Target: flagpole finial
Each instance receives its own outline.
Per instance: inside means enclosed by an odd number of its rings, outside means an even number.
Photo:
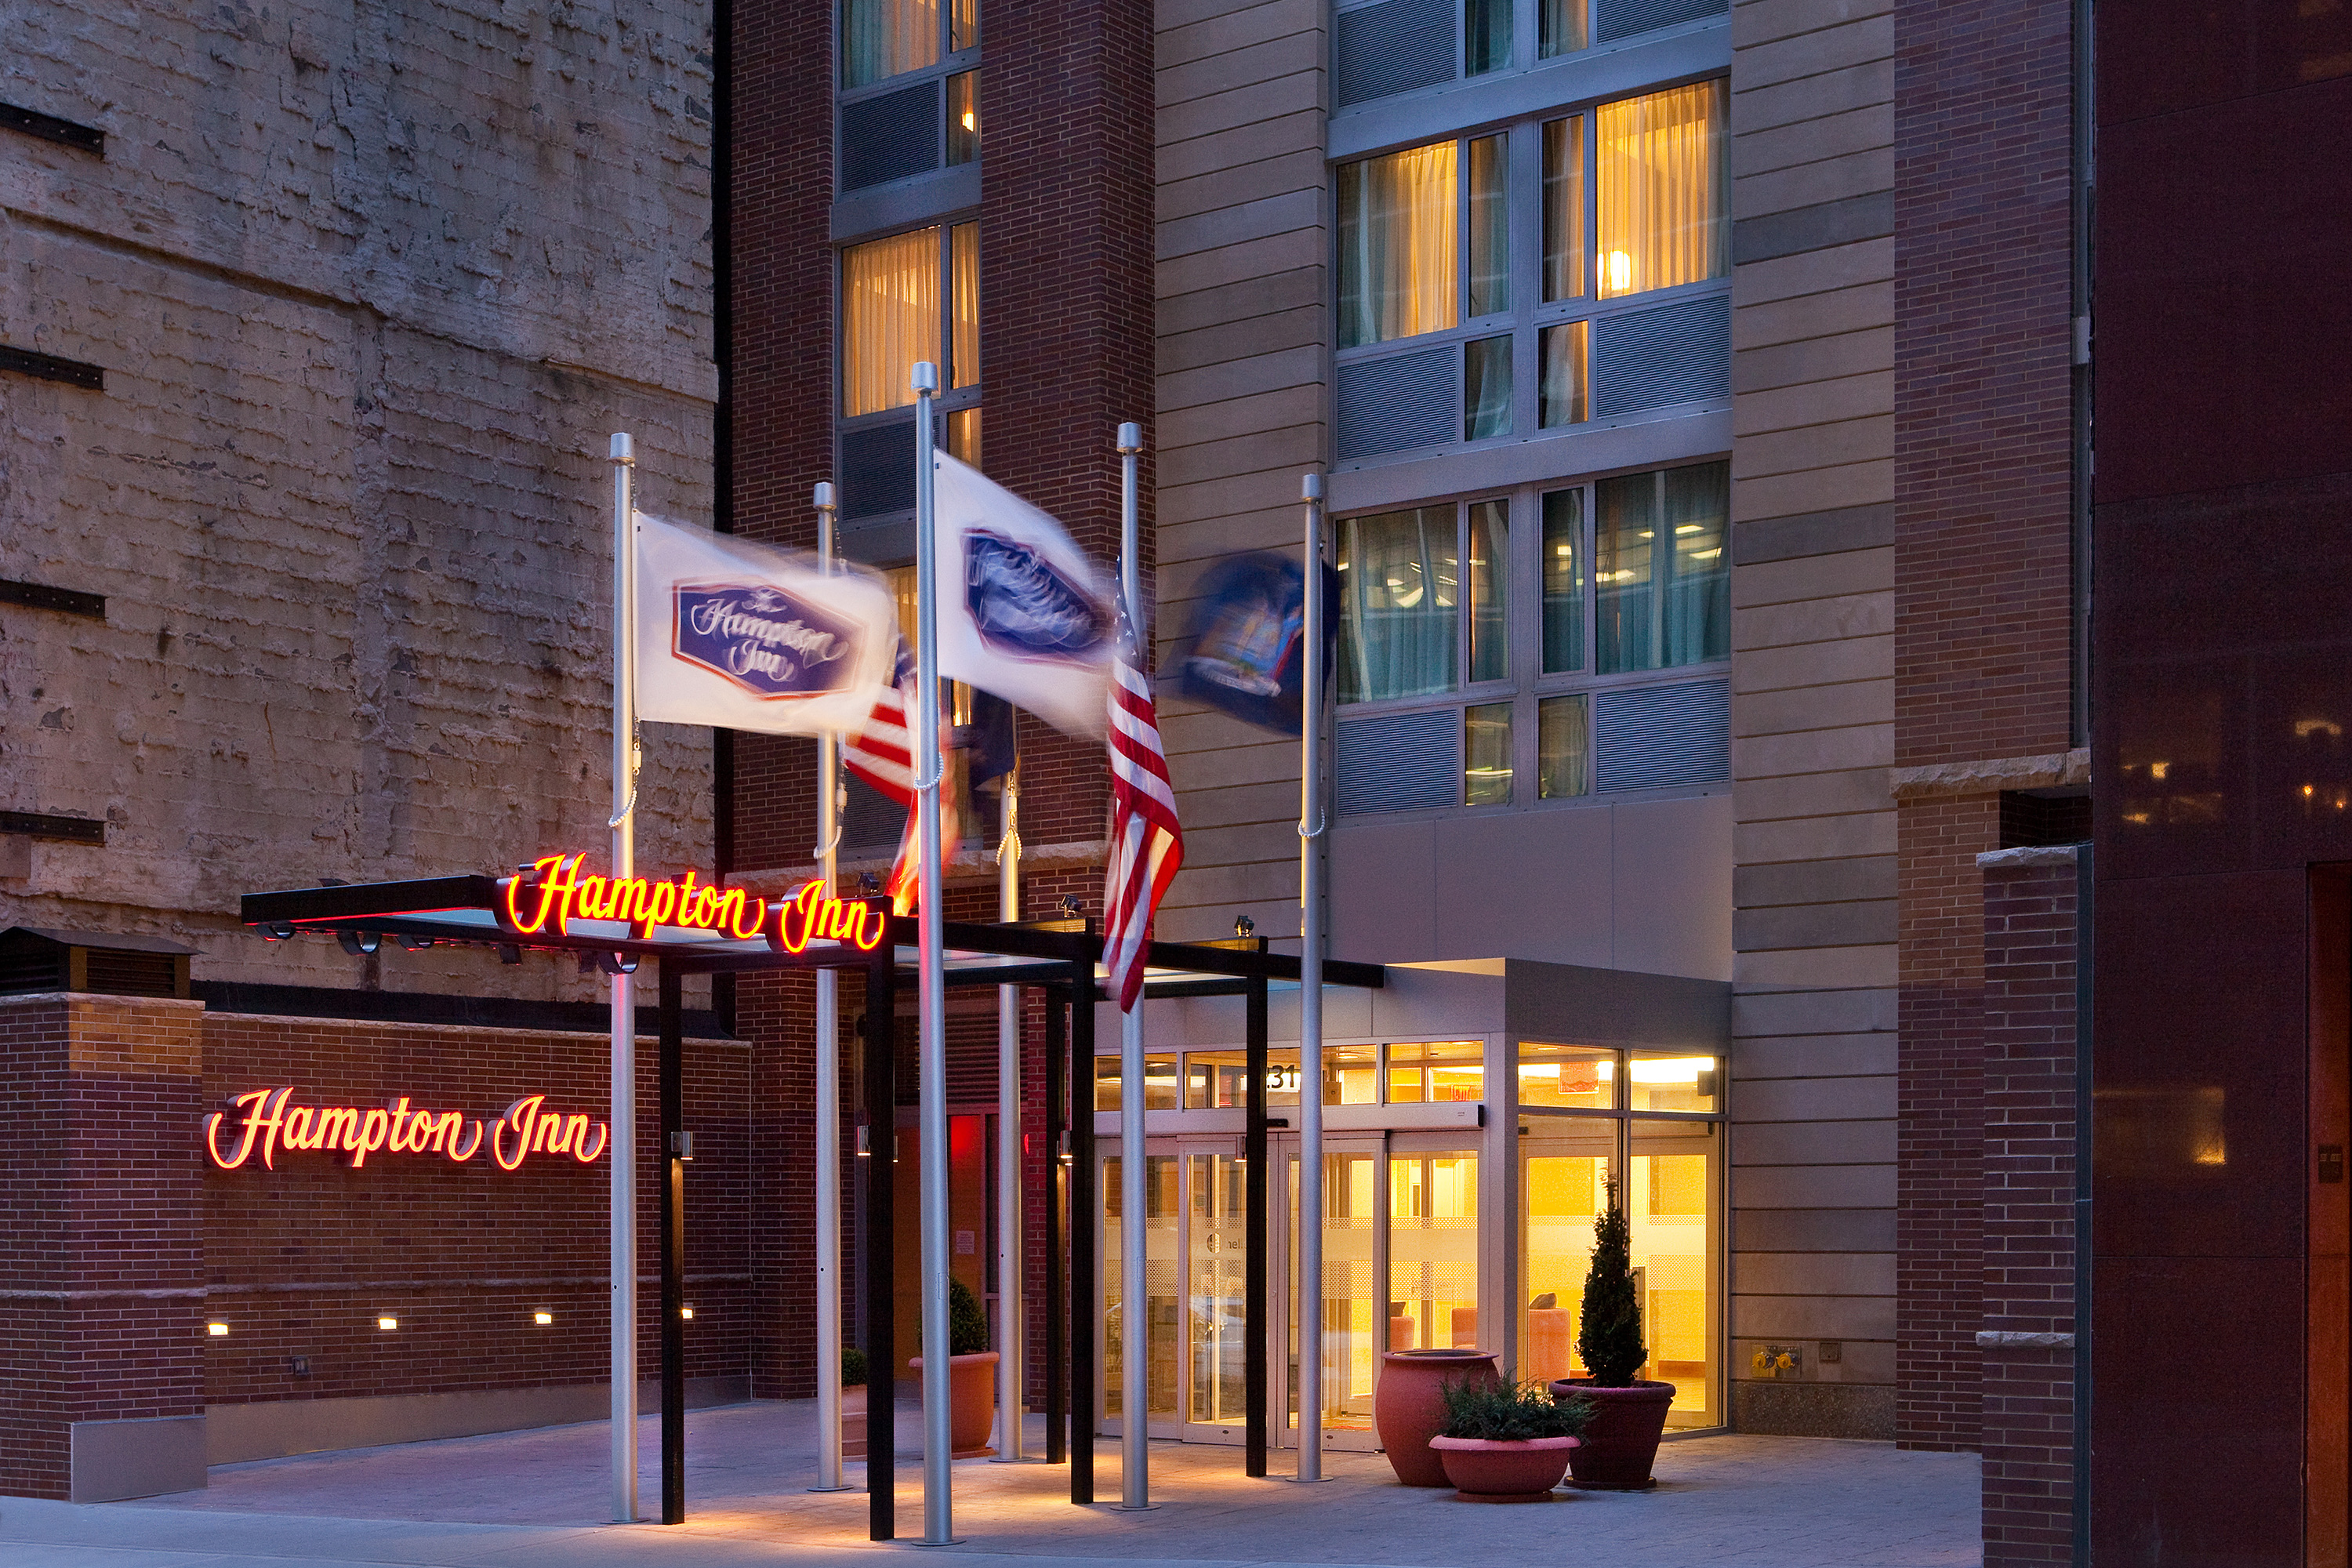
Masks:
[[[625,432],[617,432],[611,435],[608,456],[609,460],[616,464],[634,465],[634,447],[632,435]]]
[[[937,367],[932,362],[918,361],[912,366],[910,375],[910,388],[919,394],[935,395],[939,389],[939,380]]]
[[[1310,472],[1302,476],[1302,500],[1311,501],[1321,500],[1323,490],[1323,476],[1319,473]]]
[[[1124,422],[1118,426],[1117,442],[1118,450],[1122,455],[1139,454],[1143,448],[1142,437],[1139,424],[1133,422]]]
[[[833,509],[835,504],[835,493],[834,484],[824,481],[819,481],[814,486],[812,503],[816,510],[824,510]]]

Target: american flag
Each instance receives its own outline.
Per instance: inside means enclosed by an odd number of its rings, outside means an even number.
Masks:
[[[898,854],[884,889],[898,914],[912,913],[919,899],[919,836],[914,782],[911,733],[906,717],[914,706],[914,664],[902,640],[896,670],[898,680],[887,694],[877,700],[862,730],[845,738],[842,760],[850,772],[887,797],[908,811]],[[959,791],[944,787],[940,790],[942,856],[951,859],[961,844],[961,831]]]
[[[1141,668],[1140,650],[1122,595],[1119,606],[1117,647],[1108,700],[1109,755],[1113,791],[1112,838],[1105,896],[1104,955],[1109,986],[1123,1011],[1131,1011],[1144,986],[1148,931],[1157,907],[1182,862],[1181,835],[1150,687]]]

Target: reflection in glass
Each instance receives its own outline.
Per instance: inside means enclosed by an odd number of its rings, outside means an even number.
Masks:
[[[1463,1041],[1393,1044],[1389,1047],[1389,1102],[1402,1103],[1475,1101],[1483,1099],[1483,1041]]]
[[[1626,1194],[1633,1264],[1641,1286],[1644,1333],[1651,1357],[1643,1376],[1673,1383],[1676,1391],[1668,1423],[1673,1428],[1720,1425],[1714,1348],[1718,1331],[1718,1221],[1717,1198],[1721,1141],[1717,1123],[1631,1121],[1631,1165]]]
[[[1545,699],[1538,702],[1538,795],[1539,799],[1570,798],[1590,793],[1589,707],[1586,694],[1579,693]]]
[[[1508,600],[1508,500],[1496,500],[1471,503],[1467,510],[1468,546],[1467,568],[1471,613],[1469,623],[1469,680],[1475,682],[1506,679],[1510,675],[1506,616]]]
[[[940,235],[932,226],[845,248],[842,254],[843,330],[842,376],[844,416],[854,416],[912,404],[909,376],[914,363],[940,359]]]
[[[952,0],[950,17],[950,48],[953,51],[961,51],[976,47],[980,41],[979,0]]]
[[[947,164],[953,165],[967,163],[978,155],[979,132],[975,72],[964,72],[949,77],[947,84],[948,98]]]
[[[1147,1055],[1144,1064],[1145,1110],[1164,1110],[1179,1109],[1177,1058],[1172,1055]],[[1098,1111],[1120,1110],[1121,1095],[1120,1058],[1114,1055],[1096,1057],[1096,1108]]]
[[[1512,338],[1507,334],[1467,342],[1465,345],[1465,440],[1476,440],[1510,435],[1512,428],[1513,374],[1511,365]]]
[[[1326,1154],[1323,1181],[1325,1204],[1324,1276],[1319,1303],[1323,1320],[1322,1418],[1325,1428],[1370,1428],[1378,1351],[1372,1317],[1375,1206],[1375,1159],[1370,1153]],[[1284,1402],[1297,1423],[1299,1276],[1298,1248],[1290,1248],[1290,1344],[1293,1348],[1288,1396]],[[1297,1236],[1299,1215],[1298,1161],[1288,1159],[1291,1235]]]
[[[1459,307],[1456,171],[1458,143],[1450,140],[1341,165],[1338,173],[1339,339],[1343,349],[1448,329],[1457,324]]]
[[[1459,557],[1456,508],[1445,505],[1343,520],[1339,525],[1338,569],[1342,588],[1339,683],[1341,702],[1424,695],[1451,689],[1455,679]]]
[[[1186,1311],[1191,1361],[1190,1421],[1233,1424],[1245,1419],[1245,1163],[1228,1154],[1190,1156],[1191,1216]]]
[[[1477,1275],[1477,1159],[1470,1152],[1392,1152],[1390,1158],[1388,1349],[1475,1348],[1479,1343]]]
[[[1630,1062],[1630,1108],[1636,1110],[1712,1113],[1719,1110],[1718,1059],[1710,1055],[1651,1055],[1636,1053]]]
[[[1522,1105],[1607,1110],[1615,1109],[1615,1052],[1604,1049],[1556,1046],[1528,1042],[1520,1046],[1518,1071],[1519,1100]]]
[[[1468,314],[1474,318],[1505,311],[1511,309],[1507,137],[1498,134],[1473,139],[1469,143],[1468,225]]]
[[[930,66],[940,59],[940,21],[938,0],[842,0],[844,86],[852,88]],[[973,5],[976,0],[958,0],[959,13]]]
[[[1178,1158],[1147,1155],[1145,1165],[1145,1313],[1148,1337],[1146,1383],[1148,1415],[1173,1419],[1177,1412],[1179,1345]],[[1125,1314],[1121,1299],[1120,1226],[1122,1217],[1121,1159],[1112,1155],[1102,1160],[1103,1219],[1100,1260],[1104,1303],[1102,1352],[1105,1413],[1114,1416],[1122,1414]]]
[[[1583,297],[1587,289],[1586,272],[1583,121],[1580,115],[1544,124],[1543,299],[1546,302]]]
[[[1465,0],[1465,75],[1475,76],[1510,66],[1512,52],[1512,0]]]
[[[1540,333],[1541,379],[1538,391],[1539,422],[1542,428],[1553,428],[1584,422],[1588,416],[1589,354],[1589,322],[1580,321],[1545,327]]]
[[[1543,498],[1542,577],[1542,671],[1547,674],[1580,669],[1583,666],[1582,490],[1548,492]]]
[[[1601,105],[1596,112],[1598,243],[1601,298],[1616,298],[1725,275],[1728,256],[1724,162],[1727,83],[1719,78]]]
[[[1726,658],[1728,651],[1727,464],[1715,463],[1604,479],[1597,483],[1594,549],[1598,670],[1605,674],[1673,667]]]
[[[1587,47],[1586,0],[1539,0],[1539,57],[1549,58]]]
[[[1465,710],[1464,802],[1468,805],[1507,805],[1511,798],[1512,763],[1511,731],[1512,707],[1508,702],[1474,705]]]
[[[1583,1370],[1575,1354],[1576,1332],[1595,1223],[1610,1173],[1617,1123],[1610,1120],[1539,1117],[1523,1121],[1520,1140],[1522,1331],[1519,1378],[1549,1381]]]

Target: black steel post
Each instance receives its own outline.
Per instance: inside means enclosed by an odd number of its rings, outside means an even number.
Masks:
[[[1070,1492],[1073,1504],[1093,1503],[1098,1304],[1097,1249],[1099,1218],[1096,1175],[1094,1118],[1095,1051],[1094,1043],[1095,989],[1091,954],[1073,963],[1070,1098],[1071,1168],[1068,1187],[1068,1220],[1070,1242],[1070,1327],[1068,1363],[1071,1415]]]
[[[661,1231],[660,1296],[662,1318],[660,1338],[662,1513],[664,1524],[679,1524],[685,1521],[685,1352],[683,1331],[685,1253],[682,1034],[682,974],[672,963],[662,962],[658,977],[659,1109],[663,1158],[659,1208]]]
[[[1267,983],[1262,976],[1249,980],[1245,1004],[1246,1083],[1244,1146],[1245,1170],[1245,1250],[1244,1315],[1245,1475],[1257,1479],[1267,1474],[1268,1431],[1269,1163],[1267,1119]]]
[[[887,938],[866,972],[864,1056],[867,1145],[865,1225],[856,1240],[866,1284],[867,1391],[866,1437],[870,1539],[882,1542],[895,1535],[895,1299],[893,1212],[895,1137],[895,952]]]
[[[1066,1271],[1065,1267],[1066,1171],[1063,1159],[1063,1143],[1067,1125],[1066,999],[1059,988],[1045,989],[1045,1144],[1047,1173],[1046,1195],[1045,1362],[1045,1387],[1046,1463],[1065,1463],[1067,1458],[1067,1382],[1066,1356]]]

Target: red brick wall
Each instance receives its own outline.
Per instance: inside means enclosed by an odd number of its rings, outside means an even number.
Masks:
[[[1997,847],[1998,796],[1906,803],[1898,814],[1899,906],[1896,1437],[1904,1447],[1971,1449],[1977,1443],[1981,1212],[1983,916],[1976,854]]]
[[[1985,876],[1983,1047],[1983,1329],[1994,1331],[2072,1335],[2075,1330],[2076,872],[2070,857],[2063,862],[1989,869]],[[1987,1568],[2072,1561],[2074,1350],[2070,1344],[2047,1348],[2000,1347],[1982,1355],[1983,1529]]]
[[[280,1153],[275,1171],[204,1169],[204,1262],[210,1316],[232,1325],[228,1338],[206,1340],[206,1394],[211,1403],[438,1393],[604,1381],[609,1375],[609,1155],[593,1164],[535,1155],[509,1173],[483,1153],[461,1165],[436,1156],[376,1154],[361,1169],[322,1153]],[[406,1094],[414,1104],[493,1119],[522,1094],[546,1094],[550,1107],[607,1118],[609,1044],[600,1036],[209,1014],[205,1019],[204,1105],[214,1110],[252,1088],[295,1085],[294,1103],[373,1106]],[[748,1339],[748,1052],[740,1043],[686,1041],[686,1125],[696,1132],[696,1158],[687,1168],[688,1297],[697,1314],[687,1333],[688,1377],[740,1374]],[[638,1051],[639,1355],[646,1377],[658,1368],[658,1046],[643,1036]],[[394,1316],[398,1331],[378,1331],[378,1315]],[[308,1358],[307,1376],[290,1371],[292,1357]]]
[[[60,1498],[68,1494],[68,1425],[77,1421],[195,1415],[203,1411],[203,1235],[194,1222],[201,1183],[194,1129],[200,1102],[201,1009],[192,1004],[79,996],[0,1002],[0,1107],[12,1131],[0,1160],[0,1210],[9,1220],[0,1242],[11,1328],[0,1347],[0,1493]]]

